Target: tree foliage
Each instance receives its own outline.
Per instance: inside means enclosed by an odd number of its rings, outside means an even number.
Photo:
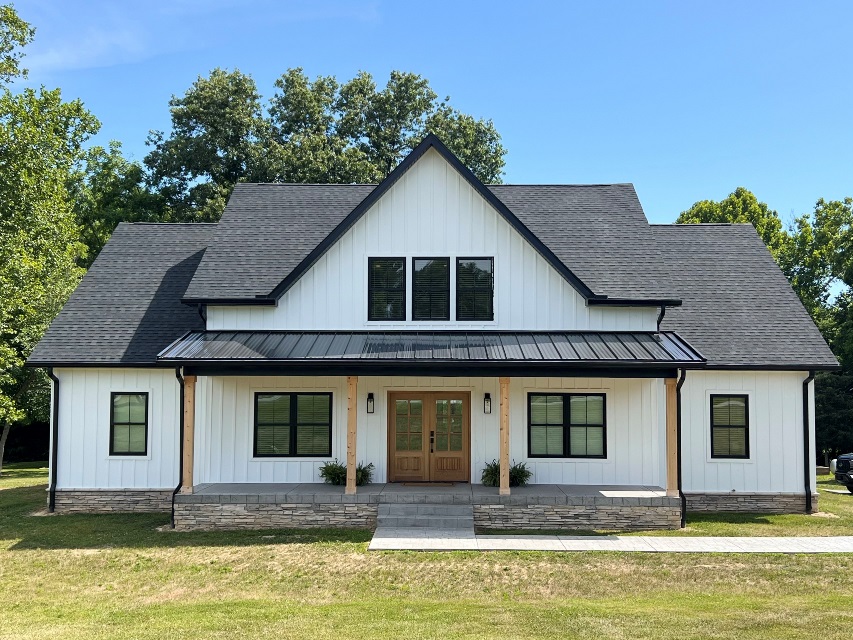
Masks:
[[[68,186],[77,169],[85,139],[97,131],[99,123],[78,101],[64,102],[59,90],[26,89],[16,95],[4,86],[0,91],[0,426],[0,458],[12,422],[26,420],[44,409],[45,374],[24,368],[25,359],[75,287],[83,272],[76,262],[82,250]],[[9,6],[0,11],[0,33],[32,33],[28,26],[19,20]],[[8,52],[3,53],[0,68],[16,70],[18,57],[10,63]],[[9,35],[0,35],[0,43],[9,42]],[[21,41],[16,35],[11,41]]]
[[[370,74],[363,72],[342,85],[332,75],[309,79],[300,68],[289,69],[276,81],[274,94],[265,110],[253,79],[242,72],[216,69],[206,78],[200,76],[183,97],[171,99],[172,132],[152,131],[147,142],[153,148],[145,159],[152,187],[163,199],[163,219],[217,221],[237,180],[329,183],[373,183],[381,181],[430,131],[437,133],[483,182],[500,182],[505,152],[493,123],[462,113],[449,105],[449,98],[440,101],[427,80],[416,74],[393,71],[385,86],[380,88]]]
[[[12,5],[0,5],[0,84],[6,84],[15,79],[27,76],[27,70],[19,65],[23,54],[21,49],[32,41],[35,30],[27,23],[19,17]]]
[[[722,201],[704,200],[696,203],[678,216],[676,223],[751,223],[775,259],[785,248],[787,237],[777,212],[769,208],[767,204],[758,201],[754,194],[743,187],[739,187]]]

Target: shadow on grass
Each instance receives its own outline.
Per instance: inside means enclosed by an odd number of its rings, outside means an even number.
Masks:
[[[307,530],[285,529],[205,532],[180,532],[169,529],[169,514],[63,514],[45,515],[45,485],[5,489],[0,492],[0,545],[12,550],[53,549],[91,549],[212,546],[248,546],[278,544],[341,543],[367,544],[373,535],[370,531],[346,529],[313,529]]]

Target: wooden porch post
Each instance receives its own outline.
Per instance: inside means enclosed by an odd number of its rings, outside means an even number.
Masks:
[[[666,396],[665,406],[666,416],[666,490],[667,496],[678,496],[678,462],[677,439],[677,394],[675,378],[666,378],[665,382]]]
[[[509,419],[509,390],[510,378],[506,377],[499,378],[500,388],[500,482],[499,495],[510,495],[509,478],[509,466],[510,462],[509,449],[509,432],[510,428]]]
[[[184,401],[183,411],[184,427],[183,450],[183,465],[182,486],[181,493],[191,494],[193,490],[194,439],[195,388],[196,382],[196,376],[192,375],[188,375],[184,377]]]
[[[347,421],[347,458],[346,467],[347,471],[346,480],[346,494],[356,494],[356,447],[357,425],[357,384],[358,380],[357,376],[347,376],[348,398]]]

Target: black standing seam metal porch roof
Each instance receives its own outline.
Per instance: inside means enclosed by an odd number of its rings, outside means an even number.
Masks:
[[[158,354],[158,362],[188,365],[229,366],[239,365],[270,366],[282,365],[319,366],[331,372],[337,368],[365,372],[375,369],[387,373],[390,365],[409,367],[413,370],[428,368],[455,371],[460,367],[468,371],[512,372],[515,367],[544,369],[562,367],[645,369],[699,368],[705,365],[704,357],[674,332],[495,332],[413,331],[375,332],[197,331],[191,331]]]

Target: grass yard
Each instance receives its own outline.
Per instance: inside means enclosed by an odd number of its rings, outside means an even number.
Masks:
[[[853,570],[853,556],[731,555],[501,552],[477,553],[366,552],[369,533],[349,531],[196,533],[158,531],[169,519],[163,515],[57,516],[32,515],[44,507],[46,470],[11,464],[0,483],[0,638],[306,638],[586,638],[603,635],[609,638],[842,638],[853,623],[849,575]],[[834,521],[839,533],[849,526],[848,502],[821,494],[822,507],[845,511]],[[769,527],[795,527],[772,516]],[[733,527],[759,527],[754,522]]]

